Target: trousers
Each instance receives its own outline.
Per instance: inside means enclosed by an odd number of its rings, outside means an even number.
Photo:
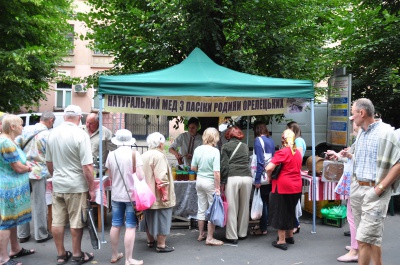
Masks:
[[[225,193],[228,204],[228,211],[226,229],[226,239],[238,239],[238,237],[246,237],[248,228],[249,220],[249,204],[252,186],[252,177],[230,176],[228,179],[225,190]]]
[[[47,220],[47,215],[46,192],[46,178],[38,180],[34,179],[30,179],[30,183],[32,187],[31,199],[32,219],[33,223],[34,233],[35,240],[39,240],[44,239],[48,237]],[[30,222],[24,224],[17,227],[17,233],[19,238],[26,238],[30,236]]]

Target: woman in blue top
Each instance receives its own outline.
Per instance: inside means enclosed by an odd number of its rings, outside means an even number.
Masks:
[[[289,129],[293,131],[295,135],[295,144],[297,148],[300,152],[302,156],[303,159],[306,151],[306,144],[304,140],[301,135],[301,130],[297,122],[293,121],[287,124],[287,129]],[[296,207],[296,217],[295,226],[293,232],[294,234],[300,232],[300,227],[299,218],[302,214],[301,208],[301,204],[300,199]]]
[[[35,252],[33,249],[29,250],[22,248],[17,241],[17,226],[31,221],[31,216],[30,193],[28,172],[32,170],[31,166],[26,165],[26,157],[23,151],[18,147],[14,141],[16,137],[22,133],[23,126],[23,122],[21,118],[15,115],[7,114],[2,120],[2,132],[0,136],[0,264],[7,265],[21,265],[23,264],[12,259],[32,254]],[[9,253],[7,251],[9,241],[11,249]]]
[[[255,188],[260,188],[260,191],[263,203],[263,212],[260,221],[258,229],[256,228],[253,232],[254,235],[266,235],[267,233],[268,215],[269,195],[271,191],[271,184],[261,185],[261,178],[262,174],[266,174],[265,169],[266,165],[264,159],[264,151],[272,157],[275,152],[275,146],[274,142],[270,136],[269,132],[265,123],[260,121],[255,123],[254,128],[254,152],[257,157],[257,167],[255,181]],[[261,146],[261,143],[258,138],[262,139],[264,146]]]

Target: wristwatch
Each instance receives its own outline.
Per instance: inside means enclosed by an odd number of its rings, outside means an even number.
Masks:
[[[382,191],[384,192],[386,190],[383,186],[382,184],[379,184],[377,187]]]

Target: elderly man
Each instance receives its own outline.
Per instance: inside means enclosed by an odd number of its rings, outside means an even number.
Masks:
[[[82,222],[81,215],[85,210],[87,204],[88,194],[88,190],[91,201],[95,201],[95,190],[93,174],[93,162],[90,141],[88,135],[81,130],[78,126],[81,118],[81,108],[78,106],[70,105],[64,109],[64,118],[65,122],[53,130],[49,137],[47,146],[46,159],[48,170],[53,177],[52,212],[52,230],[57,251],[57,264],[64,264],[72,257],[73,264],[80,264],[91,261],[94,257],[92,253],[82,252],[81,245],[84,223]],[[72,253],[65,250],[64,243],[64,237],[65,227],[69,222],[72,240]]]
[[[32,190],[31,194],[32,216],[34,227],[34,235],[37,243],[42,243],[52,238],[52,235],[48,233],[47,220],[46,187],[46,182],[50,175],[46,165],[45,157],[49,131],[53,126],[55,119],[54,113],[50,112],[44,112],[40,118],[40,122],[34,125],[24,127],[21,135],[14,140],[21,148],[25,152],[27,157],[27,161],[31,163],[32,167],[32,171],[29,173],[30,183]],[[26,223],[17,227],[19,242],[23,243],[29,240],[30,236],[30,223]]]
[[[93,157],[94,163],[99,167],[97,160],[99,157],[99,144],[100,140],[99,127],[99,118],[96,113],[92,113],[87,116],[86,121],[86,126],[82,127],[85,132],[89,135],[90,139]],[[104,169],[104,164],[107,158],[108,152],[116,149],[116,147],[111,141],[112,133],[109,129],[102,125],[102,163]]]
[[[370,100],[365,98],[357,99],[353,104],[351,111],[352,115],[350,119],[360,128],[355,145],[354,152],[355,162],[354,160],[353,179],[350,190],[351,206],[357,231],[356,237],[359,247],[358,263],[364,265],[368,265],[372,259],[373,265],[378,265],[382,264],[381,247],[383,232],[383,223],[386,216],[389,202],[392,194],[392,190],[397,188],[399,183],[398,178],[400,171],[400,149],[399,142],[393,130],[388,129],[388,127],[380,121],[374,121],[374,106]]]

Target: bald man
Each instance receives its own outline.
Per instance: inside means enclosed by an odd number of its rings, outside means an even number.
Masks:
[[[86,125],[82,127],[85,132],[89,135],[90,139],[93,157],[94,164],[99,168],[98,160],[99,156],[99,145],[100,141],[99,126],[99,118],[96,113],[92,113],[87,116]],[[109,129],[102,125],[102,163],[104,169],[104,164],[107,158],[108,152],[116,149],[116,147],[112,142],[111,144],[112,133]]]

